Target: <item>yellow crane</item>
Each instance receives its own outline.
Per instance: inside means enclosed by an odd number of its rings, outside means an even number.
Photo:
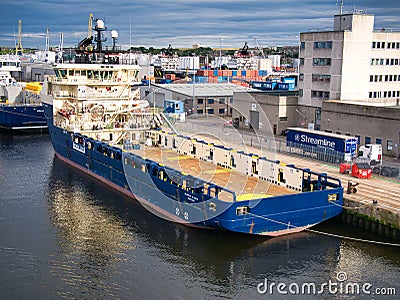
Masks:
[[[88,29],[87,38],[90,39],[93,37],[92,32],[92,21],[93,15],[91,12],[89,15],[88,25]]]
[[[79,49],[83,50],[88,49],[86,50],[92,51],[93,49],[92,50],[93,33],[92,26],[93,18],[93,14],[90,13],[89,15],[88,24],[88,28],[87,37],[83,39],[83,40],[79,42],[78,47]]]

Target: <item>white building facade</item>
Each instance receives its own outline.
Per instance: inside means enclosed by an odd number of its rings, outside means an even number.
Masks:
[[[368,103],[372,105],[399,105],[400,93],[400,33],[385,29],[374,31],[374,16],[359,12],[355,12],[350,14],[334,15],[333,31],[304,32],[300,34],[301,49],[300,55],[299,94],[299,105],[309,106],[318,108],[322,107],[322,100],[338,100],[348,102],[357,102]]]

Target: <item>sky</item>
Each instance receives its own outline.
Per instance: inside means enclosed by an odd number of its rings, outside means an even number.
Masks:
[[[333,15],[339,13],[338,0],[307,0],[303,1],[289,0],[263,0],[259,1],[245,0],[90,0],[80,0],[1,0],[0,9],[0,46],[14,47],[18,31],[18,20],[22,19],[22,47],[45,49],[46,40],[46,29],[49,28],[50,36],[50,46],[59,46],[60,32],[64,35],[64,47],[76,46],[78,42],[87,36],[89,13],[104,20],[108,31],[104,33],[107,40],[106,45],[112,45],[110,30],[117,30],[119,35],[117,42],[123,49],[127,49],[129,45],[160,48],[167,48],[170,43],[173,48],[189,48],[194,44],[214,48],[241,48],[246,41],[250,47],[259,46],[265,47],[299,45],[299,33],[311,30],[328,30],[333,28]],[[343,12],[350,12],[356,9],[375,15],[375,29],[384,28],[400,31],[400,0],[344,0]]]

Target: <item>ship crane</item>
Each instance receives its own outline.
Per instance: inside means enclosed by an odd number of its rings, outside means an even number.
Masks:
[[[92,44],[93,39],[92,28],[92,23],[93,15],[91,14],[89,14],[88,27],[87,37],[86,37],[81,41],[79,42],[78,47],[81,50],[85,50],[86,48],[91,51],[93,49],[90,49]]]
[[[247,43],[246,41],[245,43],[241,50],[240,49],[240,54],[243,56],[248,56],[249,54],[248,50],[249,48],[248,44]]]

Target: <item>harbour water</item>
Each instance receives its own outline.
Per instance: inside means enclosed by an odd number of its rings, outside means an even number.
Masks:
[[[271,239],[258,237],[184,227],[155,217],[133,200],[124,196],[92,178],[68,166],[56,158],[48,135],[15,135],[2,132],[0,138],[0,289],[2,299],[184,299],[333,299],[394,299],[400,297],[400,248],[356,242],[305,232]],[[333,220],[314,228],[317,230],[373,240],[383,240],[379,236]],[[360,291],[345,289],[347,283],[361,287]],[[317,291],[308,293],[307,288],[314,285]]]

